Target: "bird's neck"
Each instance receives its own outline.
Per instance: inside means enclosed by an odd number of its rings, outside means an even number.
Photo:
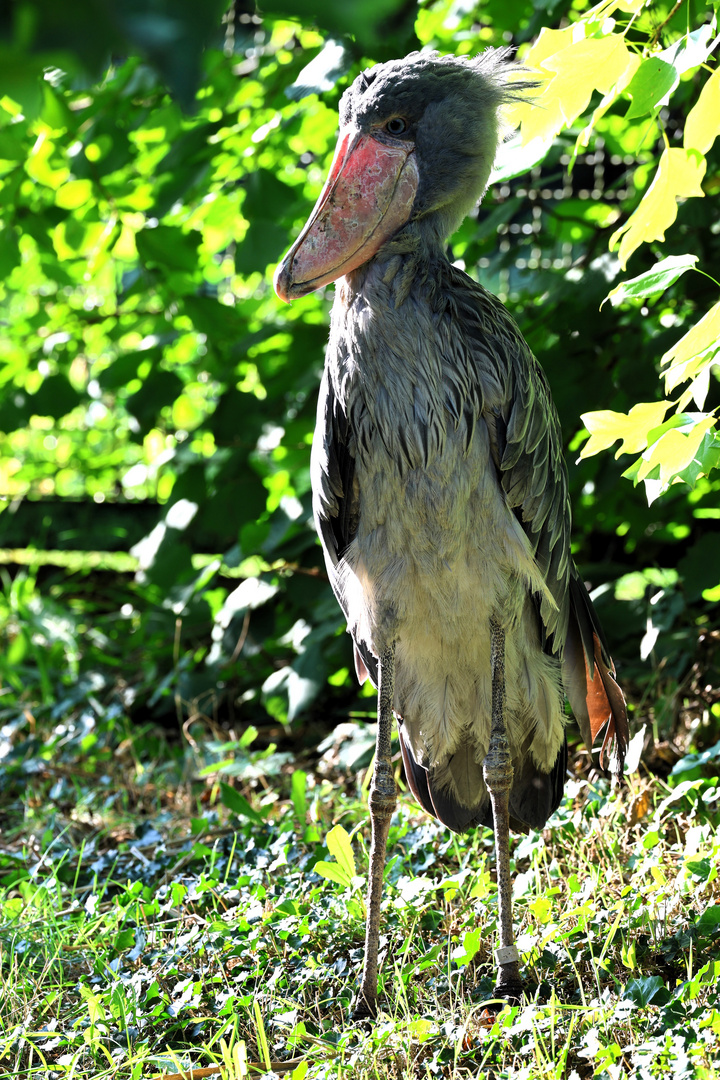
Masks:
[[[470,435],[478,409],[479,391],[470,351],[453,351],[450,345],[451,321],[448,315],[447,281],[452,268],[440,244],[427,246],[418,228],[405,229],[382,248],[373,260],[337,283],[327,355],[327,371],[336,399],[347,416],[360,455],[384,451],[395,469],[426,467],[444,450],[448,429],[461,441]],[[448,366],[447,357],[458,354],[454,368]]]
[[[414,221],[409,223],[392,238],[383,245],[373,259],[348,275],[345,280],[347,300],[351,302],[359,294],[367,295],[379,290],[385,305],[396,309],[401,308],[412,292],[425,286],[437,270],[439,264],[448,262],[444,241],[425,221],[421,222]]]

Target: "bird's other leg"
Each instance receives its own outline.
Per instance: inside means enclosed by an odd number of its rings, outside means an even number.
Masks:
[[[391,818],[396,806],[397,798],[391,758],[391,740],[393,717],[395,643],[381,655],[379,662],[378,721],[375,762],[369,797],[372,833],[367,900],[365,950],[361,985],[354,1004],[353,1019],[375,1018],[377,1014],[378,988],[378,956],[380,921],[380,910],[388,834]]]
[[[519,955],[514,941],[509,854],[509,795],[513,778],[513,767],[504,719],[505,683],[505,630],[491,618],[492,714],[490,742],[483,769],[483,775],[491,800],[494,823],[498,898],[499,947],[496,951],[498,975],[495,991],[497,995],[512,1000],[519,999],[523,990],[519,968]]]

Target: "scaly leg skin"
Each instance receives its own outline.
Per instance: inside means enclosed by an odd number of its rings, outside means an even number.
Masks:
[[[483,776],[491,799],[494,822],[500,946],[496,951],[498,977],[495,989],[496,995],[514,1003],[520,1001],[523,991],[519,967],[519,956],[514,940],[512,916],[511,882],[509,860],[509,795],[513,778],[513,766],[504,721],[505,678],[504,665],[504,629],[492,618],[491,623],[492,706],[491,740],[483,768]]]
[[[378,717],[375,764],[369,798],[372,833],[367,898],[366,933],[362,981],[355,1001],[352,1015],[354,1020],[374,1019],[377,1015],[378,999],[378,956],[380,921],[380,910],[388,833],[391,819],[397,800],[391,757],[391,738],[393,718],[395,646],[394,642],[381,656],[379,663]]]

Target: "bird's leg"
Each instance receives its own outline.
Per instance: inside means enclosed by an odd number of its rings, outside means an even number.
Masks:
[[[369,797],[372,835],[367,896],[366,930],[364,960],[361,985],[354,1004],[353,1019],[375,1018],[377,1014],[378,980],[378,956],[380,921],[380,910],[388,834],[391,818],[396,806],[396,789],[391,760],[391,738],[393,718],[395,645],[394,641],[379,659],[378,718],[375,763]]]
[[[519,999],[523,990],[519,968],[519,955],[514,941],[509,856],[509,795],[513,778],[513,767],[504,720],[505,672],[504,650],[505,640],[504,629],[491,618],[492,714],[491,738],[483,769],[484,780],[491,799],[494,825],[498,897],[499,947],[496,951],[498,975],[495,993],[510,1000]]]

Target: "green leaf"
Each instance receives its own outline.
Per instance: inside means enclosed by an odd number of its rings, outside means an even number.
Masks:
[[[7,278],[14,268],[21,264],[21,257],[19,247],[18,239],[13,229],[7,225],[0,232],[0,280]]]
[[[161,369],[152,372],[144,382],[142,388],[130,397],[127,401],[127,408],[138,420],[144,430],[149,430],[154,424],[161,409],[172,404],[185,387],[182,381],[174,372]]]
[[[286,229],[272,221],[264,220],[252,221],[243,239],[237,246],[235,257],[235,269],[237,273],[247,275],[257,271],[264,272],[268,266],[277,263],[288,244],[288,234]]]
[[[335,0],[292,0],[292,6],[279,9],[292,11],[294,18],[315,26],[319,26],[334,36],[351,35],[359,55],[373,56],[377,59],[389,59],[393,56],[403,54],[417,47],[417,40],[414,35],[413,28],[417,12],[415,3],[408,5],[406,0],[344,0],[343,4]]]
[[[705,934],[712,934],[720,928],[720,906],[712,905],[704,910],[700,915],[695,924],[698,930]]]
[[[686,868],[703,881],[707,881],[714,866],[708,858],[696,860],[687,860],[685,864]]]
[[[685,772],[691,772],[711,762],[714,762],[720,758],[720,741],[715,745],[700,753],[692,753],[684,755],[673,767],[671,771],[672,776],[680,775]],[[715,917],[720,923],[720,907],[708,909],[717,913]]]
[[[116,952],[122,952],[132,947],[135,942],[135,932],[130,929],[126,929],[118,932],[115,936],[113,944],[113,947]]]
[[[7,96],[19,105],[25,118],[34,119],[41,110],[43,99],[43,61],[39,58],[31,58],[19,52],[3,42],[0,46],[0,70],[2,74],[2,83],[0,89],[0,97]],[[9,17],[3,13],[3,21]]]
[[[302,189],[288,185],[267,169],[258,169],[244,179],[245,196],[242,208],[245,216],[250,222],[260,219],[267,221],[276,222],[286,217],[292,220],[295,210],[302,202]]]
[[[42,120],[57,131],[64,129],[74,129],[76,122],[62,94],[54,89],[45,79],[42,86],[43,98],[43,105],[41,113]]]
[[[720,560],[717,556],[720,552],[720,540],[717,533],[707,533],[699,538],[689,549],[679,562],[678,567],[683,583],[684,593],[691,600],[698,599],[704,590],[717,586],[720,582]]]
[[[149,361],[155,363],[160,359],[161,351],[158,347],[154,347],[146,350],[142,350],[123,354],[98,375],[98,380],[102,388],[106,390],[117,390],[136,378],[140,365]]]
[[[222,803],[232,812],[238,816],[243,817],[258,825],[265,825],[264,819],[256,812],[245,798],[233,788],[221,780],[220,786],[221,798]]]
[[[711,415],[697,417],[689,415],[686,432],[677,427],[665,431],[654,443],[650,444],[642,456],[643,462],[638,474],[638,479],[643,480],[650,477],[654,469],[659,466],[659,477],[664,489],[668,487],[679,473],[688,468],[693,461],[705,434],[715,425],[715,418]]]
[[[640,299],[660,293],[673,284],[688,270],[694,268],[699,256],[689,254],[668,257],[660,261],[650,270],[636,277],[620,283],[603,299],[603,304],[609,300],[614,307],[630,299]]]
[[[256,996],[253,1001],[253,1007],[258,1044],[262,1055],[263,1061],[268,1072],[271,1070],[271,1064],[268,1041],[260,1008],[259,1000]]]
[[[11,129],[0,129],[0,160],[15,161],[22,161],[26,156],[28,151],[28,147],[24,141],[20,138],[19,133]]]
[[[245,749],[249,747],[254,742],[258,735],[258,729],[252,724],[247,727],[238,740],[237,746],[243,749]]]
[[[247,320],[242,311],[227,304],[222,304],[212,297],[189,295],[183,299],[183,306],[186,313],[192,320],[196,330],[205,334],[214,341],[220,340],[235,343],[247,330]],[[237,408],[242,406],[243,396],[234,391],[228,391],[233,397],[232,409],[237,416]]]
[[[158,264],[172,269],[192,272],[197,268],[198,262],[197,249],[202,240],[202,234],[196,231],[185,233],[175,227],[160,225],[152,229],[146,228],[137,233],[135,238],[138,253],[142,261],[147,264]]]
[[[661,438],[666,432],[676,428],[683,429],[686,434],[691,430],[696,420],[687,414],[681,413],[675,413],[659,424],[655,427],[649,429],[647,433],[647,445],[651,446]]]
[[[68,413],[83,400],[80,394],[73,388],[64,375],[59,373],[45,378],[38,391],[27,399],[27,406],[31,413],[41,416],[47,416],[58,419]]]
[[[709,477],[712,470],[720,468],[720,434],[716,431],[706,431],[689,465],[678,473],[678,477],[690,487],[694,487],[701,476]]]
[[[452,953],[452,959],[461,967],[470,963],[478,951],[483,941],[483,932],[482,928],[476,928],[465,933],[463,937],[462,946],[458,946]]]
[[[625,115],[626,119],[636,118],[655,111],[660,108],[664,98],[672,92],[679,82],[679,74],[671,63],[654,56],[644,60],[634,75],[626,90],[632,101]]]
[[[302,769],[297,769],[292,773],[291,784],[291,797],[294,809],[296,821],[303,830],[306,822],[307,806],[306,789],[307,775]]]
[[[671,996],[666,986],[663,978],[657,975],[653,975],[645,978],[630,979],[623,991],[622,997],[631,1000],[640,1007],[645,1007],[652,1002],[656,1004],[663,1004],[670,1000]]]

